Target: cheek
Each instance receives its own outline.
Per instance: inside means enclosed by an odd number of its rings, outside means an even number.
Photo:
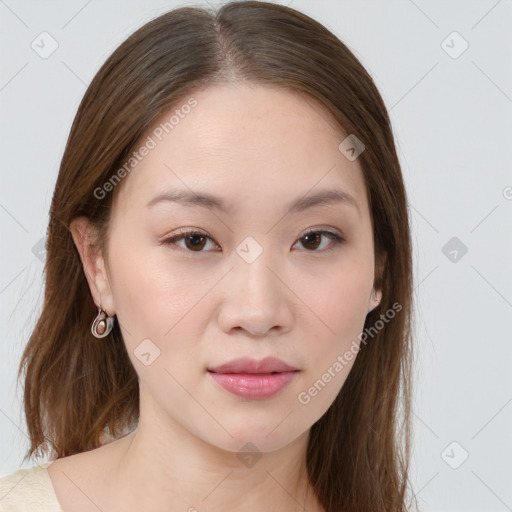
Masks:
[[[311,309],[315,308],[321,321],[315,319],[306,338],[308,346],[308,366],[296,397],[302,414],[310,418],[320,418],[334,402],[350,372],[357,356],[360,345],[359,336],[363,329],[368,305],[368,279],[355,279],[352,275],[332,281],[332,287],[321,295],[313,297]]]
[[[191,269],[190,264],[176,263],[166,252],[166,247],[155,246],[150,248],[130,250],[127,254],[113,254],[112,261],[118,262],[112,270],[113,292],[117,316],[133,343],[140,339],[154,337],[158,339],[170,338],[173,332],[180,329],[182,320],[188,316],[197,317],[195,307],[218,279],[217,272],[205,271],[204,266],[198,265]]]
[[[320,401],[327,403],[335,398],[354,363],[360,343],[359,336],[363,329],[366,316],[368,312],[368,302],[373,282],[373,263],[371,258],[366,261],[362,259],[345,266],[346,270],[342,269],[332,273],[332,267],[328,278],[324,276],[317,282],[329,284],[310,289],[309,294],[305,288],[299,292],[301,297],[307,297],[307,305],[311,312],[310,319],[305,323],[307,332],[305,339],[308,344],[309,360],[308,383],[312,384],[319,379],[330,389],[323,392]]]
[[[165,400],[172,396],[174,401],[184,400],[181,406],[185,411],[188,401],[179,383],[190,390],[194,389],[205,373],[204,347],[200,344],[212,313],[210,296],[225,270],[207,265],[199,265],[194,262],[179,261],[168,254],[165,247],[136,248],[123,258],[121,254],[113,255],[112,261],[119,262],[112,271],[113,291],[117,314],[127,351],[140,380],[146,383],[164,407]]]
[[[207,276],[184,269],[183,265],[171,264],[170,258],[166,259],[165,251],[162,247],[142,250],[135,250],[125,257],[113,256],[112,261],[119,262],[112,271],[113,293],[117,316],[128,354],[141,381],[163,408],[167,407],[166,403],[172,396],[172,403],[179,403],[183,411],[190,407],[189,398],[180,385],[191,391],[205,369],[199,358],[198,340],[204,330],[208,292],[218,278],[211,273]]]
[[[323,339],[340,340],[357,333],[357,329],[362,329],[365,318],[368,312],[369,300],[373,282],[373,269],[371,261],[363,261],[355,262],[348,260],[342,260],[335,270],[331,265],[325,275],[318,275],[314,281],[305,281],[298,289],[297,295],[302,298],[316,320],[315,327],[319,335]]]

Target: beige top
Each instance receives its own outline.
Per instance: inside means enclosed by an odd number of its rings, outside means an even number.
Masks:
[[[51,462],[24,469],[20,469],[15,472],[0,478],[0,512],[63,512],[54,490],[53,485],[47,470]]]

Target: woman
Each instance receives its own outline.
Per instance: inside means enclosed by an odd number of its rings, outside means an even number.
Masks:
[[[409,450],[411,271],[411,249],[405,190],[386,108],[371,78],[349,49],[323,26],[296,10],[266,2],[231,2],[215,12],[197,8],[180,8],[162,15],[136,31],[109,58],[92,81],[77,112],[64,153],[52,203],[47,241],[46,290],[43,312],[25,350],[20,367],[25,373],[25,410],[31,445],[27,455],[48,454],[51,461],[2,478],[0,503],[8,511],[31,506],[40,511],[224,510],[409,511],[407,480]]]

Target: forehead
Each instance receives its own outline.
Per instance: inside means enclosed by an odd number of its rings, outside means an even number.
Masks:
[[[274,86],[235,83],[208,87],[186,96],[158,119],[134,147],[134,152],[145,145],[152,146],[123,180],[122,186],[115,191],[119,208],[142,208],[157,195],[170,190],[178,190],[191,192],[208,191],[214,195],[226,198],[226,205],[233,211],[241,206],[257,208],[274,204],[288,203],[292,199],[325,188],[342,188],[356,198],[361,211],[367,210],[366,192],[361,168],[357,161],[349,161],[337,148],[346,135],[328,112],[309,96]]]

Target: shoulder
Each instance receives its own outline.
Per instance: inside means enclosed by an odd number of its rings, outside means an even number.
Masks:
[[[46,463],[28,468],[18,470],[6,476],[0,477],[0,512],[27,512],[31,511],[46,512],[61,512],[53,487],[52,482],[48,474],[47,467],[51,464]]]

